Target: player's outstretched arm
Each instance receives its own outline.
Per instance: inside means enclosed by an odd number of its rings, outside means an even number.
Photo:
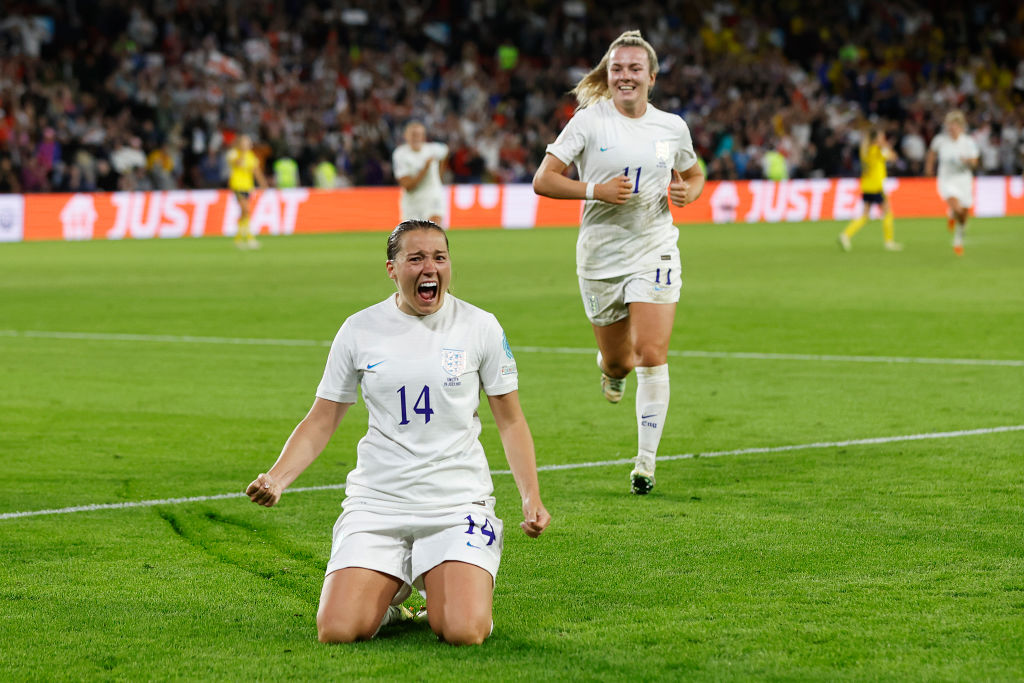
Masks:
[[[298,424],[285,444],[279,457],[271,469],[266,473],[261,473],[246,489],[246,493],[254,503],[270,507],[278,502],[283,492],[319,455],[325,447],[352,403],[339,403],[318,397],[304,419]]]
[[[542,502],[540,497],[533,439],[519,402],[517,390],[506,394],[488,397],[489,404],[496,423],[505,453],[522,500],[524,521],[519,524],[527,535],[534,538],[538,537],[550,523],[551,517]]]

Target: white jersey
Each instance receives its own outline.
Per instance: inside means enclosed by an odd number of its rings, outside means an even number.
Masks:
[[[937,186],[939,195],[944,199],[957,198],[963,207],[970,208],[973,204],[973,177],[970,167],[964,163],[963,159],[977,159],[980,152],[975,141],[965,133],[961,133],[955,140],[945,133],[939,133],[931,142],[930,149],[938,157]]]
[[[416,508],[439,508],[485,500],[494,492],[488,465],[478,437],[482,427],[477,413],[481,386],[487,395],[502,395],[518,389],[517,367],[501,326],[494,316],[447,293],[439,311],[423,317],[402,313],[393,296],[348,318],[337,333],[316,396],[340,403],[355,403],[359,386],[369,413],[368,430],[357,446],[357,467],[348,474],[346,496],[369,499],[393,506]]]
[[[402,189],[403,196],[412,199],[436,195],[440,196],[442,189],[442,184],[439,171],[440,163],[447,158],[449,151],[448,146],[442,143],[433,143],[429,142],[423,144],[419,150],[414,150],[407,144],[401,144],[392,154],[393,174],[396,179],[417,175],[422,169],[429,159],[435,159],[419,184],[411,191]]]
[[[587,279],[604,279],[637,272],[647,266],[659,263],[664,255],[677,255],[678,230],[673,223],[668,201],[667,189],[672,177],[672,170],[686,171],[698,162],[688,127],[681,117],[661,111],[649,104],[644,115],[634,119],[620,114],[609,98],[578,111],[546,151],[566,164],[576,163],[581,181],[601,183],[624,174],[634,183],[633,195],[622,206],[595,200],[585,202],[577,246],[577,274]]]
[[[962,159],[977,159],[979,155],[979,150],[975,141],[969,136],[963,133],[955,140],[943,132],[933,138],[930,149],[937,154],[938,162],[937,176],[940,181],[945,180],[958,181],[956,180],[970,179],[972,175],[970,167],[963,163]]]

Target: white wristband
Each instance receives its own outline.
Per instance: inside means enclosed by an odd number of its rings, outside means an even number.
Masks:
[[[586,187],[585,196],[586,200],[593,200],[594,196],[595,182],[589,182]]]

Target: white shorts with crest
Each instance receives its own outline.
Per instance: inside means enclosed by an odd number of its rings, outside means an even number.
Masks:
[[[631,274],[598,280],[579,277],[580,292],[586,313],[591,323],[597,326],[608,326],[629,316],[628,304],[636,302],[647,303],[670,304],[678,302],[681,288],[681,263],[677,252],[672,259],[658,262]]]

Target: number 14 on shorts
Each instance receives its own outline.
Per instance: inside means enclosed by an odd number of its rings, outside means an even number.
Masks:
[[[487,537],[488,541],[486,545],[490,546],[495,542],[496,536],[494,529],[489,520],[485,518],[482,526],[479,527],[480,535]],[[467,515],[468,527],[465,533],[469,535],[474,535],[476,532],[477,524],[471,515]],[[468,540],[466,544],[473,545]]]

